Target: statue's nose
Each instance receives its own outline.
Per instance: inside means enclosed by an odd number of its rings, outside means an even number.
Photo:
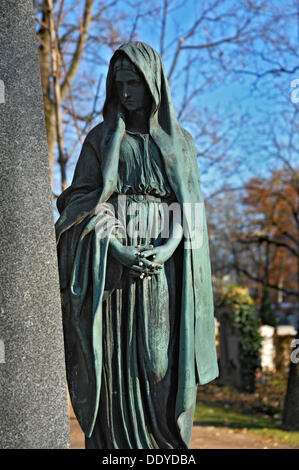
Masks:
[[[124,98],[128,98],[129,96],[129,91],[127,86],[125,85],[123,89],[123,94]]]

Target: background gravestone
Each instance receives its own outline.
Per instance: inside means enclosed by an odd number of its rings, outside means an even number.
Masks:
[[[1,346],[0,365],[0,448],[69,448],[69,427],[62,328],[56,253],[44,116],[37,46],[33,16],[33,0],[4,0],[0,6],[0,79],[5,87],[4,99],[0,103],[0,283],[0,342]]]
[[[259,333],[261,337],[260,357],[261,367],[264,372],[269,372],[275,370],[275,360],[276,354],[274,340],[275,329],[273,326],[264,324],[259,327]]]
[[[241,368],[239,357],[239,343],[237,338],[237,334],[233,325],[232,318],[232,314],[230,309],[226,307],[222,307],[217,309],[217,317],[220,324],[219,330],[220,342],[220,364],[219,377],[221,382],[231,384],[239,389],[242,385]]]

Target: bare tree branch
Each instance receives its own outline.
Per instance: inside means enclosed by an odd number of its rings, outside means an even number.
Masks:
[[[75,76],[80,62],[80,58],[83,51],[84,46],[87,39],[87,34],[91,19],[92,15],[92,8],[94,0],[86,0],[84,12],[83,16],[83,20],[80,26],[80,34],[74,54],[71,63],[63,81],[61,85],[61,96],[63,100],[70,86],[71,82]]]
[[[63,133],[62,128],[61,105],[61,93],[59,81],[61,65],[61,61],[59,55],[55,31],[53,12],[53,5],[52,0],[47,0],[48,10],[49,8],[49,13],[48,17],[49,23],[50,41],[51,57],[52,73],[54,94],[54,103],[56,122],[56,131],[57,141],[59,156],[58,161],[60,165],[61,173],[61,184],[62,192],[66,187],[66,167],[65,169],[66,162],[63,149]]]

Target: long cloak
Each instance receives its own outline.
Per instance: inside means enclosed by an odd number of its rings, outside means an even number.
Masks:
[[[97,415],[101,386],[102,355],[101,324],[102,301],[117,285],[118,279],[116,273],[119,268],[108,255],[109,240],[113,229],[107,229],[105,237],[89,236],[106,221],[105,203],[116,188],[116,181],[107,189],[101,173],[101,167],[106,155],[104,150],[115,121],[116,105],[113,90],[113,66],[120,53],[126,55],[143,76],[152,95],[153,105],[149,123],[149,133],[160,151],[168,179],[177,200],[184,209],[184,243],[182,273],[181,312],[179,332],[179,356],[175,419],[182,439],[188,447],[191,438],[190,419],[194,412],[194,384],[206,384],[218,376],[218,367],[216,354],[211,274],[208,237],[203,199],[200,189],[199,171],[193,139],[188,132],[180,127],[176,118],[166,77],[160,57],[150,46],[140,42],[127,42],[116,51],[111,60],[106,83],[106,100],[104,108],[104,121],[91,130],[84,142],[71,186],[58,198],[57,206],[61,215],[56,224],[60,281],[62,301],[68,386],[74,410],[80,425],[87,437],[91,436]],[[200,212],[194,217],[194,208]],[[111,174],[115,174],[115,168],[111,168]]]

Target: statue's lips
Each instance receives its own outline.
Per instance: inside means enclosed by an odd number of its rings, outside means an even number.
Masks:
[[[134,106],[135,106],[135,102],[133,101],[125,101],[124,104],[126,106],[131,106],[129,107]]]

